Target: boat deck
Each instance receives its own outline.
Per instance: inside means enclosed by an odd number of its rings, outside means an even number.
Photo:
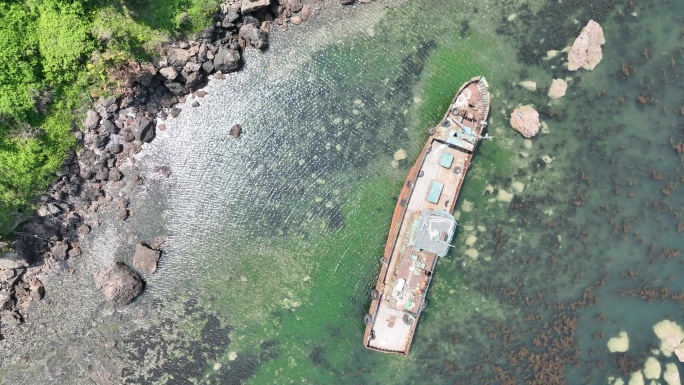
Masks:
[[[447,254],[457,223],[451,215],[471,159],[485,125],[489,107],[488,85],[483,78],[475,77],[461,87],[440,124],[434,128],[415,164],[412,168],[402,190],[393,216],[380,274],[371,303],[364,340],[364,344],[367,348],[389,353],[407,354],[417,325],[417,320],[425,305],[425,298],[438,258]]]

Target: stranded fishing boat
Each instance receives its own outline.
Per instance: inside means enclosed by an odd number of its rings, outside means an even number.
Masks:
[[[486,125],[490,102],[488,84],[484,77],[476,77],[469,80],[459,89],[441,123],[431,130],[428,140],[409,174],[399,197],[392,220],[379,277],[371,296],[370,312],[363,318],[365,324],[364,345],[369,349],[387,353],[408,354],[420,314],[426,306],[425,298],[438,258],[446,256],[451,246],[451,241],[458,223],[452,215],[456,201],[475,149]]]

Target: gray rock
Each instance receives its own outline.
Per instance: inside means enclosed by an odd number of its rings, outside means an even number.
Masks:
[[[349,5],[354,3],[354,0],[340,0],[340,4],[343,5]]]
[[[97,125],[99,121],[100,117],[99,115],[96,111],[92,110],[88,110],[83,124],[85,129],[90,130],[90,129],[94,129]]]
[[[250,12],[256,11],[256,10],[270,6],[270,0],[243,0],[241,4],[241,12],[244,14]]]
[[[14,296],[12,293],[6,291],[2,291],[1,293],[0,291],[0,311],[7,310],[8,310],[14,307],[16,303]]]
[[[170,65],[174,67],[179,69],[183,68],[188,61],[190,57],[190,51],[183,49],[170,49],[167,53],[167,60]]]
[[[128,127],[133,134],[136,140],[139,140],[143,142],[150,142],[154,139],[155,135],[155,122],[144,117],[139,117],[134,120],[134,122]]]
[[[234,138],[238,138],[240,137],[242,132],[242,128],[240,124],[236,124],[232,126],[229,131],[229,135]]]
[[[215,56],[213,62],[214,69],[225,73],[235,71],[241,68],[242,64],[240,54],[237,50],[221,47]]]
[[[160,104],[165,108],[170,108],[174,106],[177,102],[177,97],[174,96],[170,94],[167,93],[161,97]]]
[[[192,101],[194,102],[190,105],[193,107],[199,107],[200,105],[200,103],[196,101]]]
[[[178,116],[180,114],[181,110],[181,109],[175,107],[170,109],[170,115],[174,118]]]
[[[119,143],[111,143],[108,148],[109,148],[109,151],[113,154],[118,154],[122,152],[123,150],[123,144]]]
[[[201,83],[203,79],[203,75],[199,72],[193,72],[191,73],[184,73],[183,75],[185,78],[185,88],[188,89],[192,88]]]
[[[223,28],[227,28],[232,25],[235,25],[238,20],[240,16],[235,10],[231,9],[227,11],[222,22]]]
[[[177,95],[181,94],[185,92],[185,87],[181,84],[177,82],[166,82],[165,85],[173,94]]]
[[[53,258],[58,261],[62,261],[67,259],[68,244],[64,242],[56,242],[51,248],[50,252]]]
[[[105,120],[103,124],[103,127],[105,131],[112,134],[116,134],[119,132],[119,128],[110,120]]]
[[[158,262],[162,253],[158,250],[154,250],[150,248],[143,244],[137,244],[136,247],[132,262],[134,267],[146,275],[151,275],[156,271]]]
[[[111,301],[118,305],[125,305],[129,303],[142,292],[144,286],[141,280],[132,270],[122,263],[116,263],[101,269],[94,274],[94,281],[96,288],[100,289],[107,300]]]
[[[16,271],[13,269],[0,269],[0,283],[7,282],[16,276]]]
[[[3,311],[0,315],[0,326],[3,328],[13,328],[21,324],[23,320],[20,314],[16,311]]]
[[[93,144],[96,148],[103,148],[107,143],[109,139],[107,135],[99,135],[95,137]]]
[[[121,132],[121,138],[127,143],[133,142],[135,139],[135,135],[129,130],[125,130]]]
[[[161,166],[158,171],[165,177],[168,178],[170,177],[172,173],[171,169],[167,166]]]
[[[250,23],[242,26],[239,31],[239,36],[243,39],[249,44],[258,49],[262,50],[268,48],[268,34],[260,29],[255,25]]]
[[[104,181],[108,180],[109,174],[109,170],[105,167],[101,167],[95,174],[95,179],[99,181]]]
[[[202,65],[202,69],[208,74],[214,71],[213,61],[207,60]]]
[[[112,182],[116,182],[122,179],[122,173],[117,169],[114,168],[110,170],[108,174],[108,180]]]
[[[68,253],[69,258],[75,257],[81,255],[81,251],[80,247],[76,246],[77,247],[73,247]]]
[[[193,62],[187,62],[183,69],[183,72],[187,73],[196,72],[200,70],[202,64]]]
[[[302,0],[288,0],[288,5],[291,11],[294,12],[298,12],[302,9],[303,5],[301,1]]]
[[[15,269],[23,267],[27,265],[26,262],[25,262],[21,260],[15,255],[10,254],[9,256],[5,255],[4,255],[0,259],[0,269]]]
[[[174,80],[178,75],[178,73],[173,67],[169,66],[170,67],[165,67],[161,69],[160,69],[159,73],[165,78],[170,81]]]

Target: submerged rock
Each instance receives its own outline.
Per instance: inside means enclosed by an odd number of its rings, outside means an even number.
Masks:
[[[628,334],[624,331],[620,331],[617,337],[610,338],[606,345],[611,353],[618,352],[626,352],[629,348],[629,339]]]
[[[553,79],[552,83],[549,89],[548,96],[552,99],[556,100],[564,96],[566,92],[568,85],[563,79]]]
[[[536,91],[537,86],[536,82],[532,81],[521,81],[523,82],[519,82],[518,85],[525,89],[529,91]]]
[[[676,363],[667,363],[665,366],[665,371],[663,375],[664,381],[669,385],[681,385],[680,376],[677,367]]]
[[[659,379],[661,372],[661,364],[656,358],[652,357],[648,357],[644,365],[644,370],[643,368],[644,375],[646,379]]]
[[[534,137],[538,132],[541,125],[539,119],[539,114],[532,106],[526,105],[515,109],[511,114],[510,121],[511,126],[526,138]]]
[[[399,161],[404,160],[407,158],[407,152],[403,149],[399,149],[394,153],[393,158],[395,161]]]
[[[143,244],[137,244],[136,247],[132,262],[134,267],[146,275],[151,275],[156,271],[158,262],[160,258],[161,252],[158,250],[154,250]]]
[[[581,32],[574,42],[568,54],[568,70],[574,71],[580,68],[584,68],[588,70],[593,70],[602,58],[602,50],[601,45],[606,43],[601,26],[597,22],[590,20]]]
[[[101,290],[103,294],[108,300],[113,302],[118,305],[125,305],[129,303],[138,295],[143,291],[143,282],[132,270],[122,263],[116,263],[103,268],[94,274],[94,282],[96,287]]]

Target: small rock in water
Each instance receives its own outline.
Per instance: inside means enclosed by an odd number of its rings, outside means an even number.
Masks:
[[[625,331],[621,331],[617,336],[610,339],[607,343],[608,348],[611,353],[618,352],[626,352],[629,348],[629,339],[628,335]]]
[[[550,98],[555,100],[560,98],[564,96],[566,92],[568,86],[566,81],[562,79],[553,79],[552,83],[549,90],[548,95]]]
[[[502,202],[509,203],[511,202],[513,198],[513,194],[509,193],[506,191],[502,189],[499,189],[498,191],[497,200],[501,201]]]
[[[644,365],[644,376],[648,379],[659,379],[661,372],[661,364],[656,358],[652,357],[648,357]]]
[[[518,85],[524,88],[529,91],[536,91],[537,86],[536,82],[532,81],[521,81],[523,82],[519,82]]]
[[[198,107],[200,106],[199,102],[195,101],[190,105],[193,107]]]
[[[469,249],[465,251],[465,255],[471,258],[472,259],[477,259],[479,255],[479,252],[475,249]]]
[[[557,50],[550,50],[546,52],[546,58],[544,59],[551,59],[556,57],[559,53],[559,51]]]
[[[588,70],[593,70],[602,58],[602,50],[601,46],[606,42],[604,36],[603,31],[599,24],[593,20],[590,20],[581,32],[574,42],[568,53],[568,70],[575,71],[580,68],[584,68]]]
[[[229,135],[234,138],[238,138],[240,137],[242,132],[242,128],[240,124],[236,124],[232,126],[229,131]]]
[[[515,109],[511,114],[510,121],[511,126],[526,138],[534,137],[539,131],[541,124],[539,120],[539,114],[532,106],[526,105]]]
[[[172,173],[171,169],[167,166],[162,166],[159,168],[159,172],[165,177],[168,178],[170,177]]]
[[[398,162],[407,158],[407,152],[403,149],[398,149],[394,154],[394,160]]]
[[[129,303],[138,295],[143,291],[143,284],[139,277],[125,265],[121,263],[116,263],[101,269],[94,274],[94,280],[96,288],[100,289],[106,298],[118,305],[125,305]]]
[[[143,244],[140,243],[136,245],[135,252],[132,261],[134,267],[146,275],[151,275],[156,271],[159,259],[160,259],[161,253],[159,250],[154,250]]]
[[[665,366],[665,371],[663,377],[664,381],[669,385],[681,385],[681,381],[677,366],[675,363],[667,363]]]

